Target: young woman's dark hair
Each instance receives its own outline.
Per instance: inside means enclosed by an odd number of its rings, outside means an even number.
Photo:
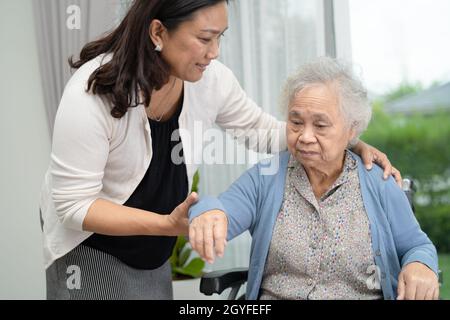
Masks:
[[[149,36],[149,29],[151,21],[155,19],[159,19],[169,31],[175,30],[181,23],[192,19],[196,10],[215,5],[226,0],[134,0],[125,18],[117,28],[103,38],[89,43],[82,49],[79,60],[74,62],[72,56],[68,61],[72,68],[77,69],[100,54],[112,54],[112,60],[99,67],[89,78],[87,90],[94,94],[103,95],[112,105],[111,115],[115,118],[122,118],[130,107],[135,107],[140,103],[144,103],[147,107],[150,103],[151,94],[154,89],[158,90],[169,81],[169,67],[161,58]],[[139,101],[140,94],[144,101]]]

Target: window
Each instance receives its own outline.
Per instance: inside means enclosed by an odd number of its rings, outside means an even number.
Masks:
[[[448,16],[450,9],[450,0],[397,0],[393,1],[387,0],[370,1],[366,0],[350,0],[350,11],[353,54],[354,61],[361,65],[368,89],[375,94],[382,94],[399,86],[402,82],[413,83],[419,82],[426,88],[436,81],[444,82],[450,80],[450,20]]]

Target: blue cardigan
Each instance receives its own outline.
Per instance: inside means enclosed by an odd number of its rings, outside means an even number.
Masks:
[[[411,262],[420,262],[426,265],[437,274],[438,270],[438,262],[436,249],[427,236],[421,229],[412,211],[406,196],[396,184],[392,177],[386,181],[382,178],[383,172],[377,165],[370,171],[366,170],[360,158],[356,154],[350,153],[358,162],[358,172],[364,205],[369,218],[373,250],[375,257],[375,262],[380,271],[379,277],[384,298],[389,300],[397,297],[397,291],[398,277],[402,267]],[[270,159],[256,165],[246,172],[223,193],[218,198],[212,197],[204,197],[190,209],[189,215],[190,221],[196,217],[207,211],[216,209],[224,211],[228,218],[228,241],[249,229],[252,236],[252,242],[246,298],[252,300],[258,299],[262,279],[273,231],[277,216],[281,208],[284,194],[287,169],[290,153],[283,152]],[[266,175],[260,174],[277,165],[274,161],[279,161],[279,170],[273,175]]]

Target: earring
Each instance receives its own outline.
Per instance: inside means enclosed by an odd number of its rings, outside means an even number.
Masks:
[[[162,48],[161,45],[158,44],[155,48],[154,50],[157,52],[162,52]]]

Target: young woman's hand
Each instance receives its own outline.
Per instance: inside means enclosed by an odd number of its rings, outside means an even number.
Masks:
[[[204,213],[193,220],[189,227],[189,240],[192,247],[200,256],[203,259],[209,263],[213,263],[216,255],[223,258],[224,251],[226,244],[228,221],[226,214],[222,211],[218,210],[213,210]]]
[[[358,142],[358,143],[352,150],[359,155],[360,155],[367,169],[370,170],[374,162],[379,165],[384,169],[384,179],[386,180],[391,174],[395,179],[397,184],[402,188],[402,177],[400,171],[393,167],[387,156],[382,152],[375,148],[361,141]]]
[[[188,214],[189,208],[198,201],[198,196],[194,191],[179,205],[174,209],[170,215],[164,216],[168,231],[168,235],[176,236],[181,235],[188,235],[189,231],[189,227]]]

